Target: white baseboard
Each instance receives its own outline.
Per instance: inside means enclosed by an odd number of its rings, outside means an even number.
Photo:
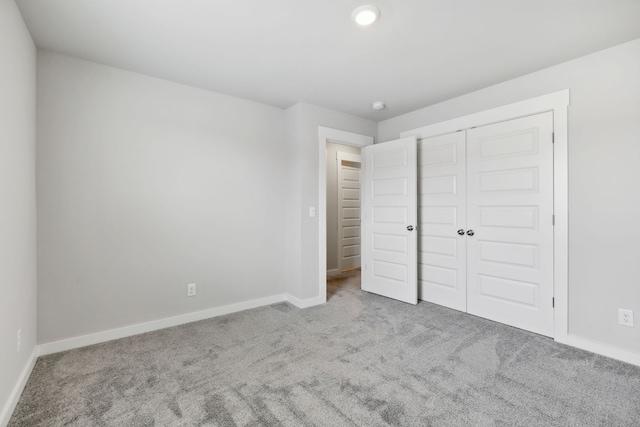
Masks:
[[[36,345],[32,353],[29,357],[28,362],[18,379],[18,381],[15,385],[4,407],[0,413],[0,426],[5,427],[7,426],[27,382],[35,365],[38,355],[38,349]]]
[[[569,334],[567,337],[567,345],[585,350],[615,359],[628,363],[640,366],[640,354],[592,340],[578,336]]]
[[[333,269],[331,270],[327,270],[327,272],[326,273],[328,278],[331,277],[336,277],[340,275],[341,273],[341,271],[337,269]]]
[[[327,302],[320,296],[308,299],[300,299],[289,294],[286,295],[286,300],[297,307],[301,309],[323,304]]]
[[[95,333],[47,343],[38,345],[39,355],[45,355],[104,342],[148,332],[202,320],[223,315],[268,305],[288,300],[287,295],[281,294],[272,296],[209,309],[143,323],[136,324],[120,328]]]

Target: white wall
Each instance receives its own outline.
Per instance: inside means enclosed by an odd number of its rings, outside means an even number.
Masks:
[[[327,196],[327,256],[327,271],[338,269],[339,246],[338,219],[338,164],[336,158],[337,152],[357,154],[360,154],[360,148],[351,146],[327,142],[327,184],[326,188]]]
[[[289,189],[297,193],[287,195],[292,197],[297,206],[292,206],[296,220],[288,225],[288,241],[292,242],[291,252],[295,252],[297,271],[287,278],[287,290],[293,297],[303,300],[319,297],[319,236],[319,228],[318,217],[312,218],[308,217],[309,207],[319,207],[319,161],[318,156],[319,150],[318,125],[331,128],[376,137],[377,126],[375,122],[305,103],[299,103],[287,110],[287,123],[288,149],[296,154],[288,156],[290,171],[295,171],[291,178],[295,183],[289,182]]]
[[[640,229],[637,225],[640,217],[640,166],[640,39],[556,66],[379,123],[380,141],[397,138],[400,132],[568,88],[572,91],[569,110],[569,333],[599,343],[640,355],[640,322],[633,328],[617,325],[617,308],[634,309],[636,320],[640,317]]]
[[[0,0],[0,56],[2,63],[0,67],[0,318],[0,425],[7,420],[13,407],[12,394],[19,392],[22,373],[28,374],[36,344],[36,193],[35,189],[36,85],[36,49],[19,12],[13,0]],[[22,329],[22,350],[17,353],[17,332]]]
[[[44,51],[38,51],[38,156],[38,342],[43,343],[285,293],[285,223],[286,205],[285,116],[283,110]],[[186,298],[186,284],[197,283],[197,297]]]
[[[287,176],[286,183],[287,201],[285,238],[286,242],[286,290],[288,294],[297,298],[301,295],[302,283],[302,255],[301,251],[302,245],[301,237],[302,227],[302,217],[301,213],[302,199],[302,186],[301,182],[302,170],[302,163],[300,159],[302,151],[301,136],[301,118],[302,104],[298,103],[285,111],[286,152],[285,152],[287,165],[286,170]]]

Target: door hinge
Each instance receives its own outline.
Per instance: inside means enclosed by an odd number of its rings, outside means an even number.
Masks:
[[[552,297],[552,308],[555,308],[555,299],[556,298]]]
[[[555,143],[555,134],[556,133],[552,132],[552,143]]]
[[[552,215],[552,225],[555,226],[555,215]]]

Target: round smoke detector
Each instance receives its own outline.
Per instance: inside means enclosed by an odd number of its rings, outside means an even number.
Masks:
[[[372,104],[372,108],[375,110],[381,110],[385,108],[385,103],[381,101],[377,101]]]

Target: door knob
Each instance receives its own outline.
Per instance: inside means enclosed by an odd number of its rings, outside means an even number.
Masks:
[[[407,230],[410,231],[411,231],[415,228],[411,225],[409,225],[408,227],[407,225]]]
[[[462,236],[463,234],[464,236],[465,232],[463,229],[459,229],[457,232],[457,234]]]
[[[472,236],[474,235],[474,231],[472,230],[468,230],[467,233],[468,236]]]

